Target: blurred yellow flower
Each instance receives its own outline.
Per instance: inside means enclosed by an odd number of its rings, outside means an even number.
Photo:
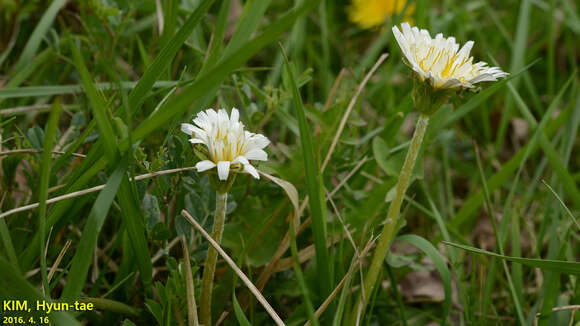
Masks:
[[[363,28],[371,28],[382,24],[386,18],[392,16],[392,15],[401,13],[405,7],[407,0],[352,0],[352,4],[348,9],[349,19]],[[406,9],[404,21],[412,22],[411,18],[410,18],[414,11],[414,4],[410,4]]]

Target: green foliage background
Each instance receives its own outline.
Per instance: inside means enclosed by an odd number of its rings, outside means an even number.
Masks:
[[[355,299],[370,256],[355,259],[372,237],[380,232],[391,190],[397,179],[417,115],[411,100],[412,79],[389,29],[404,16],[387,17],[384,25],[366,31],[348,22],[348,1],[192,0],[146,1],[142,0],[36,1],[0,0],[0,214],[37,202],[40,206],[0,218],[0,277],[0,299],[83,300],[97,304],[95,312],[50,314],[54,324],[188,325],[186,282],[181,235],[188,243],[196,297],[208,244],[179,213],[185,208],[207,230],[211,229],[216,198],[206,175],[187,170],[137,181],[133,177],[156,171],[192,167],[197,159],[179,126],[204,108],[239,108],[247,129],[270,137],[269,158],[258,169],[288,181],[297,187],[301,203],[310,195],[295,239],[298,251],[285,250],[261,292],[288,325],[304,324],[338,284],[343,284],[320,319],[320,325],[344,325],[356,311]],[[553,308],[580,304],[578,276],[580,191],[579,146],[580,103],[579,66],[580,6],[572,0],[479,1],[414,0],[412,18],[419,27],[454,36],[461,43],[474,39],[473,56],[511,73],[510,78],[455,97],[432,117],[403,212],[407,220],[384,265],[381,287],[371,295],[371,304],[360,320],[363,325],[425,325],[431,322],[458,325],[516,324],[575,325],[571,307],[551,314]],[[223,247],[256,285],[288,231],[295,209],[283,190],[272,182],[240,174],[230,193]],[[227,311],[223,324],[271,325],[272,320],[223,261],[218,262],[212,309],[215,322]],[[320,171],[346,109],[365,75],[384,51],[390,54],[362,91],[324,171]],[[46,200],[103,184],[103,190],[49,204]],[[285,63],[279,44],[285,49],[289,62]]]

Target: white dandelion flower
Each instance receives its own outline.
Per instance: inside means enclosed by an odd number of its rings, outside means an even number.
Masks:
[[[202,160],[195,165],[199,172],[217,168],[218,179],[223,181],[227,180],[232,170],[239,169],[253,176],[254,178],[259,179],[259,174],[255,167],[249,162],[253,160],[260,161],[267,161],[267,153],[263,150],[270,142],[267,137],[246,131],[243,123],[239,121],[239,111],[235,108],[233,108],[229,117],[226,110],[222,109],[217,112],[213,109],[209,109],[198,113],[196,117],[193,121],[195,125],[184,123],[181,126],[181,130],[192,137],[189,141],[193,144],[200,144],[205,146],[207,150],[207,160]]]
[[[475,42],[469,41],[460,49],[454,37],[445,38],[440,32],[432,39],[428,30],[412,27],[407,23],[401,24],[402,32],[394,25],[392,31],[403,54],[407,65],[414,71],[421,81],[428,81],[433,89],[464,88],[473,88],[474,84],[485,81],[496,81],[499,77],[504,77],[509,74],[504,72],[498,67],[489,67],[486,62],[480,62],[474,63],[470,53]]]

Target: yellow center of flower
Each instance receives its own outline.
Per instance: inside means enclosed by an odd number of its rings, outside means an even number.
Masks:
[[[469,57],[460,58],[458,52],[451,49],[442,48],[433,45],[429,46],[426,54],[422,56],[421,52],[416,47],[414,52],[413,50],[414,59],[423,71],[431,71],[440,73],[441,78],[446,79],[451,77],[456,78],[462,82],[468,81],[467,80],[464,74],[455,75],[455,72],[462,69],[466,64],[471,66],[469,70],[471,72],[476,67],[469,62],[471,61]]]

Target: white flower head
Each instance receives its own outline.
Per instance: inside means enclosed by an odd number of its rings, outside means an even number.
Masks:
[[[259,174],[255,167],[251,165],[250,160],[267,161],[267,153],[263,150],[270,142],[265,136],[246,131],[243,123],[239,121],[239,111],[235,108],[233,108],[229,117],[225,109],[217,111],[210,109],[198,113],[195,119],[193,119],[194,125],[186,123],[181,124],[181,130],[192,137],[189,141],[193,144],[199,144],[204,145],[206,150],[207,160],[202,160],[196,164],[196,169],[200,172],[216,168],[219,180],[224,181],[228,179],[231,170],[236,169],[242,170],[259,180]]]
[[[392,31],[403,54],[407,65],[411,68],[422,81],[428,81],[433,89],[464,88],[473,88],[474,84],[485,81],[496,81],[499,77],[504,77],[509,74],[504,72],[498,67],[490,67],[484,62],[474,63],[470,54],[474,41],[468,41],[459,51],[459,46],[454,37],[445,38],[440,32],[432,39],[428,30],[412,27],[407,23],[401,24],[402,32],[394,25]]]

